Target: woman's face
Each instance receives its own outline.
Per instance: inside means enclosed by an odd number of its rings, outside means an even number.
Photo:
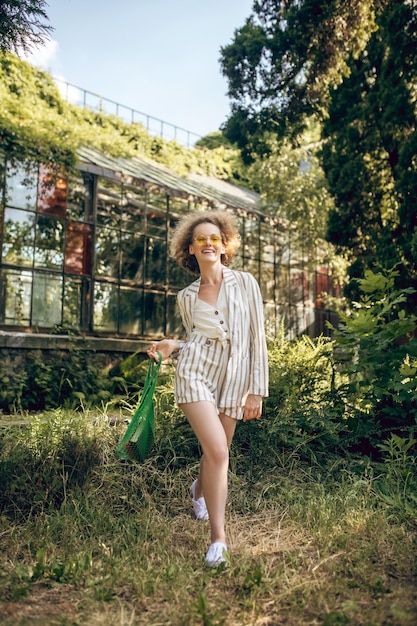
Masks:
[[[198,225],[194,228],[193,233],[192,242],[189,247],[190,254],[194,254],[199,265],[204,264],[211,264],[221,259],[221,255],[225,253],[225,247],[222,240],[220,229],[215,225],[211,223],[207,222]]]

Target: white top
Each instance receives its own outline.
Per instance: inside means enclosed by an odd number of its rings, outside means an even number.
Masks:
[[[229,337],[229,328],[226,295],[222,282],[216,305],[215,307],[202,300],[197,298],[193,313],[193,330],[209,338],[224,340]]]

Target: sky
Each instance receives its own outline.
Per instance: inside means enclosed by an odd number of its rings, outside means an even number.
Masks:
[[[47,70],[54,77],[184,129],[201,136],[217,130],[230,113],[230,102],[227,96],[227,81],[221,74],[219,60],[221,47],[231,43],[235,29],[242,27],[252,8],[254,0],[48,0],[46,10],[53,30],[49,43],[35,51],[28,59],[33,65]]]

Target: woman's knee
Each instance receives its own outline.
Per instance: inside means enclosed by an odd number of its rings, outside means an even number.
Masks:
[[[227,442],[222,442],[204,449],[204,458],[209,462],[213,463],[217,465],[228,464],[229,460],[229,450]]]

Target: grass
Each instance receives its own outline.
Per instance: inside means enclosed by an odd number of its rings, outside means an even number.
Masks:
[[[192,519],[189,487],[199,465],[193,439],[180,420],[166,437],[162,432],[152,455],[143,465],[117,462],[112,452],[124,426],[111,426],[105,416],[93,423],[84,416],[57,412],[39,417],[28,429],[9,429],[2,439],[0,542],[0,623],[4,626],[42,626],[217,625],[237,626],[364,625],[413,626],[417,621],[416,519],[388,506],[376,487],[382,476],[363,460],[329,459],[327,464],[307,463],[289,449],[250,463],[243,450],[233,449],[227,519],[230,564],[211,571],[204,565],[204,554],[209,542],[209,524]],[[181,439],[181,448],[175,443],[175,436]],[[161,440],[170,444],[161,448]]]

